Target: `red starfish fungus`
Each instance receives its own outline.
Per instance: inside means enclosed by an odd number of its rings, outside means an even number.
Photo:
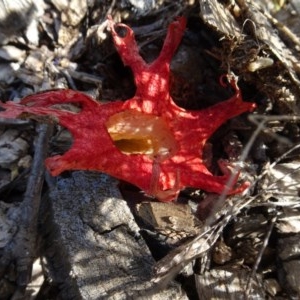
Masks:
[[[181,189],[185,187],[197,187],[209,192],[222,193],[230,176],[229,172],[225,172],[223,176],[213,176],[204,164],[202,157],[203,147],[206,141],[219,126],[227,120],[244,112],[254,109],[254,103],[243,102],[240,92],[233,79],[231,84],[235,90],[235,94],[232,98],[200,111],[189,111],[179,107],[173,102],[169,92],[169,83],[170,61],[180,42],[186,25],[186,20],[182,17],[170,24],[164,44],[159,56],[154,62],[147,64],[140,55],[132,29],[123,24],[116,25],[110,18],[109,22],[115,45],[125,65],[130,66],[133,72],[136,86],[136,93],[134,97],[124,102],[118,101],[105,104],[101,104],[82,93],[71,90],[61,90],[45,92],[26,97],[18,104],[11,102],[0,105],[7,110],[0,113],[0,117],[13,118],[17,117],[24,113],[53,116],[72,133],[74,141],[71,149],[61,156],[57,155],[46,160],[46,166],[54,177],[66,170],[98,170],[134,184],[150,195],[154,196],[163,201],[173,200]],[[58,109],[50,106],[63,103],[75,103],[81,105],[81,111],[77,113]],[[240,187],[228,187],[228,194],[240,192],[247,186],[245,184]],[[116,31],[117,26],[125,29],[125,35],[120,36]]]

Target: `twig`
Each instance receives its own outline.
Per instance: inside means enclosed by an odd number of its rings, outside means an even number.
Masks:
[[[44,178],[44,161],[47,155],[48,149],[48,141],[52,131],[52,126],[45,124],[38,124],[36,130],[38,134],[35,140],[35,153],[30,174],[28,179],[26,192],[25,192],[23,201],[20,206],[19,210],[19,214],[17,217],[19,224],[19,230],[14,242],[16,245],[11,245],[14,258],[16,262],[18,278],[17,279],[18,288],[12,299],[18,299],[25,289],[31,278],[32,266],[36,253],[37,229],[37,221],[40,204],[41,194]]]
[[[259,264],[260,263],[264,252],[268,244],[270,236],[273,230],[275,224],[277,220],[277,213],[276,216],[273,217],[270,224],[269,229],[266,235],[261,248],[259,252],[254,265],[252,269],[252,271],[248,279],[245,292],[245,299],[249,299],[249,297],[251,289],[251,279],[254,279],[254,277],[257,271]]]

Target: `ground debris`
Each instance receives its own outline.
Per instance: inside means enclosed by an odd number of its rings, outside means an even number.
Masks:
[[[299,51],[299,1],[216,0],[140,1],[17,0],[13,1],[0,0],[0,97],[2,101],[18,100],[29,94],[49,89],[66,88],[83,91],[100,100],[129,99],[135,92],[132,75],[117,58],[107,27],[107,16],[130,25],[134,30],[141,54],[148,61],[152,61],[160,51],[167,26],[178,15],[187,16],[188,24],[182,43],[171,65],[171,93],[177,104],[185,108],[196,109],[207,107],[232,95],[232,91],[219,86],[218,78],[221,74],[232,72],[237,75],[244,100],[257,103],[257,110],[248,120],[245,115],[232,120],[220,128],[207,143],[206,165],[216,174],[220,171],[216,160],[227,159],[252,186],[247,193],[236,197],[223,197],[197,190],[185,190],[179,197],[180,204],[157,203],[124,183],[122,194],[127,201],[122,200],[115,181],[105,175],[91,172],[64,173],[61,177],[47,180],[42,189],[43,203],[39,219],[38,243],[31,243],[31,233],[36,234],[37,206],[28,204],[30,197],[24,195],[32,158],[39,152],[34,141],[36,121],[12,120],[0,120],[0,272],[0,299],[23,297],[30,277],[30,266],[34,260],[42,265],[37,292],[39,299],[50,299],[53,294],[69,299],[123,298],[140,295],[145,288],[150,299],[185,299],[187,292],[189,299],[234,298],[299,298],[299,235],[300,231],[299,160],[300,131],[299,120],[300,80]],[[50,140],[50,155],[64,153],[72,143],[72,136],[54,125],[55,136]],[[150,209],[150,217],[154,223],[145,225],[136,217],[138,227],[125,201],[132,207],[137,203],[140,210],[146,200]],[[146,231],[152,235],[162,235],[166,243],[151,243],[146,236]],[[22,221],[35,227],[28,237]],[[41,182],[33,181],[29,186],[43,187]],[[29,249],[30,257],[24,257],[24,249]],[[31,297],[29,285],[26,296]],[[171,282],[175,278],[180,283]]]

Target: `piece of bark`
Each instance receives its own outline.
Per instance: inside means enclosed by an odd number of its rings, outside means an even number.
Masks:
[[[50,191],[48,198],[48,207],[45,211],[48,215],[44,224],[44,232],[47,236],[46,250],[50,271],[54,282],[62,287],[61,299],[175,299],[187,299],[179,285],[173,284],[163,291],[152,292],[156,289],[150,281],[154,260],[139,232],[139,228],[135,222],[127,204],[122,198],[117,186],[117,181],[105,174],[79,171],[73,172],[68,178],[58,177],[52,183],[48,180]],[[144,291],[151,290],[150,294]]]

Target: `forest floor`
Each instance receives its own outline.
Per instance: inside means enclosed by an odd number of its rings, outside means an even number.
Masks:
[[[96,172],[82,171],[68,171],[56,177],[50,176],[43,163],[46,157],[64,153],[72,146],[72,137],[68,131],[55,123],[27,116],[21,119],[0,119],[0,299],[126,299],[130,298],[161,299],[228,299],[229,294],[234,299],[296,299],[300,298],[300,160],[299,100],[300,96],[300,4],[299,0],[283,1],[223,1],[219,0],[139,1],[18,0],[11,3],[0,0],[0,96],[1,102],[18,101],[28,95],[56,89],[71,89],[80,91],[103,103],[131,98],[135,92],[133,73],[123,65],[113,43],[107,20],[109,15],[117,22],[125,23],[133,29],[142,57],[149,63],[159,55],[169,25],[179,15],[187,18],[187,27],[178,50],[171,63],[170,93],[177,105],[189,110],[200,110],[230,98],[234,91],[219,84],[222,74],[235,75],[244,100],[256,103],[255,111],[233,118],[220,127],[205,145],[205,162],[212,173],[220,174],[218,161],[225,160],[240,171],[240,180],[249,182],[250,186],[244,193],[232,196],[219,195],[192,188],[184,189],[174,203],[163,203],[149,197],[132,185]]]

